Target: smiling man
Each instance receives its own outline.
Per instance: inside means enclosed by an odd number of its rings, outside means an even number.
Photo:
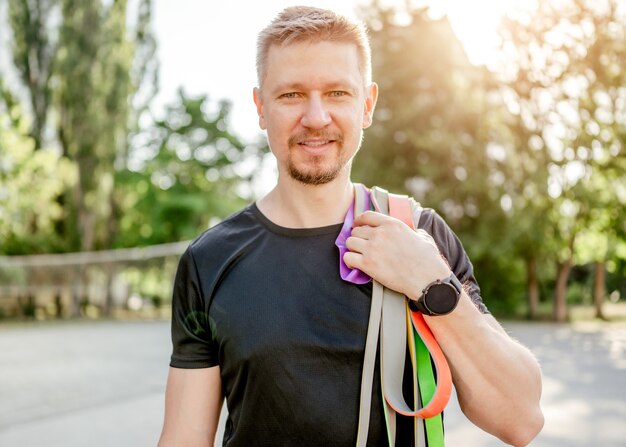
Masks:
[[[167,387],[165,419],[159,447],[212,447],[224,396],[229,407],[223,446],[356,446],[361,377],[372,290],[371,283],[357,285],[343,280],[339,272],[339,254],[335,242],[356,193],[350,178],[351,161],[360,148],[363,130],[371,125],[379,89],[371,79],[370,51],[364,27],[326,10],[307,7],[286,8],[259,36],[257,60],[259,86],[253,90],[261,128],[265,130],[278,166],[278,184],[269,194],[202,234],[192,243],[180,261],[174,289],[172,325],[173,350]],[[531,353],[508,336],[483,305],[471,264],[458,239],[433,209],[423,211],[417,233],[393,218],[369,211],[356,218],[342,261],[417,302],[426,286],[447,280],[462,284],[451,308],[441,314],[426,312],[425,319],[448,359],[462,409],[472,422],[511,445],[528,445],[544,424],[539,404],[541,385],[539,366]],[[375,374],[367,446],[383,446],[387,440],[379,373]],[[396,445],[412,445],[410,423],[398,418]]]
[[[376,84],[364,85],[364,77],[360,70],[353,70],[360,65],[358,55],[353,44],[345,42],[305,41],[279,47],[275,46],[268,48],[265,62],[261,69],[262,87],[254,89],[254,97],[260,119],[261,128],[266,129],[270,146],[277,159],[281,177],[289,178],[306,185],[321,185],[334,181],[339,175],[348,179],[351,160],[359,147],[363,128],[370,126],[377,93]]]

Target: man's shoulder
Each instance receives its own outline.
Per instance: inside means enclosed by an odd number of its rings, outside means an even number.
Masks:
[[[413,209],[414,211],[414,223],[417,228],[423,229],[430,233],[439,230],[447,229],[448,225],[438,212],[433,208],[420,202],[413,197],[405,194],[390,190],[386,193],[393,194],[397,194],[406,197],[416,205]],[[375,187],[365,187],[370,190]],[[387,191],[384,188],[383,191]]]
[[[436,210],[430,207],[425,207],[420,205],[420,211],[419,222],[416,222],[416,227],[427,230],[428,229],[432,229],[440,226],[445,223],[442,217],[438,214]]]
[[[415,224],[417,228],[424,230],[436,239],[435,240],[447,238],[453,231],[443,217],[434,209],[430,207],[425,207],[420,205],[420,214],[418,219],[414,219],[416,220]]]
[[[251,204],[234,213],[215,225],[207,229],[191,242],[190,249],[193,253],[195,257],[204,255],[208,252],[213,254],[216,250],[220,250],[237,245],[245,244],[247,240],[259,233],[261,225],[254,211],[254,205]]]

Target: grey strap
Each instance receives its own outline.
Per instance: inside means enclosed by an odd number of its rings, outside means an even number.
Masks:
[[[380,349],[381,357],[380,366],[381,388],[384,414],[387,428],[388,442],[390,447],[395,446],[396,434],[396,413],[387,402],[383,385],[384,367],[384,362],[382,357],[383,347],[382,340],[383,320],[385,312],[385,302],[389,289],[385,288],[379,283],[375,281],[373,283],[382,289],[381,306],[380,341]],[[389,215],[388,192],[380,187],[372,187],[371,193],[372,202],[376,210],[381,213],[387,215]]]
[[[359,421],[357,436],[357,447],[366,447],[368,433],[377,343],[380,333],[381,373],[381,383],[389,446],[394,447],[396,436],[396,413],[386,400],[389,399],[394,406],[411,410],[407,407],[402,394],[402,383],[404,374],[407,340],[407,305],[405,296],[382,286],[378,281],[373,281],[373,291],[365,350],[361,386]],[[381,188],[375,187],[371,189],[371,199],[377,211],[389,215],[388,192]],[[415,434],[416,447],[425,446],[425,433],[423,419],[418,418]],[[415,201],[411,199],[411,210],[416,227],[419,222],[422,208]],[[355,210],[362,210],[365,197],[360,188],[355,188]],[[418,385],[416,380],[414,384],[416,400],[414,404],[417,408],[421,408]]]
[[[365,350],[362,375],[358,429],[357,432],[357,447],[366,447],[371,408],[371,401],[373,389],[373,380],[381,316],[383,293],[383,286],[374,280]],[[364,208],[356,206],[365,202],[363,188],[355,187],[355,214]]]
[[[412,212],[415,229],[419,229],[419,223],[423,209],[419,202],[416,201],[412,198],[410,198],[410,204]]]

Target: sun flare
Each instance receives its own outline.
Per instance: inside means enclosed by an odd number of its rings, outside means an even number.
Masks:
[[[432,0],[428,3],[433,14],[438,16],[445,15],[449,18],[451,25],[464,47],[469,58],[472,63],[489,65],[493,64],[497,56],[500,39],[498,35],[498,27],[501,20],[506,14],[520,8],[528,9],[532,7],[533,1],[513,0],[476,0],[472,1],[462,0]]]

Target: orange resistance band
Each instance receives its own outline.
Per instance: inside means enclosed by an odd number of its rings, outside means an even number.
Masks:
[[[449,401],[452,389],[452,379],[450,369],[442,350],[420,312],[416,311],[411,311],[411,319],[414,327],[422,339],[429,351],[434,362],[437,374],[437,386],[431,401],[418,411],[406,411],[400,408],[396,408],[392,405],[395,411],[406,416],[411,416],[423,418],[430,418],[442,412]],[[412,229],[415,230],[411,209],[409,202],[406,196],[402,196],[394,194],[389,194],[388,197],[390,215],[402,221]],[[392,404],[387,400],[390,405]]]

